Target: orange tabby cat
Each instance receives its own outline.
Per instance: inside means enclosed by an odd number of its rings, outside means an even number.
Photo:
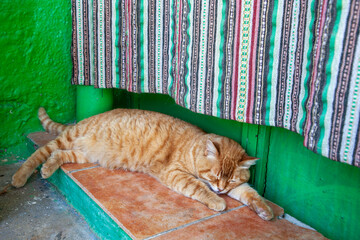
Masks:
[[[74,126],[67,126],[54,122],[49,118],[44,109],[39,108],[39,118],[44,128],[51,133],[60,134],[57,138],[34,152],[12,177],[12,185],[16,187],[22,187],[37,166],[44,162],[41,171],[43,178],[49,178],[63,163],[98,163],[102,166],[112,169],[121,168],[147,173],[156,178],[170,188],[186,196],[199,201],[215,211],[224,211],[226,207],[225,200],[216,194],[227,194],[231,197],[244,203],[254,210],[262,219],[269,220],[273,218],[272,210],[264,201],[260,195],[246,183],[250,176],[249,167],[255,164],[257,159],[248,156],[240,145],[231,139],[213,134],[208,134],[199,128],[183,121],[163,114],[148,111],[128,109],[117,109],[85,119]]]

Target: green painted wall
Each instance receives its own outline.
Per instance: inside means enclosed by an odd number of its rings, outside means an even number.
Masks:
[[[179,118],[199,126],[206,131],[215,133],[229,137],[239,142],[247,151],[251,155],[262,158],[253,169],[251,182],[259,192],[267,198],[283,207],[287,213],[316,229],[327,237],[334,239],[354,240],[359,239],[360,233],[359,223],[360,215],[360,169],[352,166],[333,161],[307,150],[303,145],[303,137],[297,134],[284,129],[272,127],[260,126],[221,119],[194,113],[175,104],[174,100],[167,95],[151,94],[134,94],[119,90],[114,91],[114,107],[122,107],[137,108],[162,112]]]
[[[229,137],[241,143],[249,154],[262,158],[252,170],[252,183],[266,197],[284,207],[287,213],[312,226],[328,237],[335,239],[357,239],[360,234],[358,226],[360,211],[360,169],[326,159],[309,151],[302,146],[302,137],[283,129],[239,123],[193,113],[176,105],[170,97],[162,95],[146,94],[132,94],[119,90],[114,90],[114,107],[142,108],[161,112],[178,117],[201,127],[205,130]],[[54,0],[1,0],[0,5],[0,114],[2,123],[0,127],[0,154],[9,153],[26,154],[25,134],[42,129],[36,117],[38,106],[44,106],[55,120],[61,122],[70,122],[75,119],[76,92],[70,83],[72,68],[70,51],[71,43],[71,10],[70,1]],[[95,113],[105,107],[97,105],[106,102],[109,108],[108,93],[103,93],[90,87],[84,87],[77,94],[89,95],[91,101],[79,101],[78,117],[82,118],[90,112]],[[93,101],[94,91],[100,101]]]
[[[77,86],[77,94],[76,99],[77,103],[76,114],[76,120],[79,121],[94,115],[108,111],[113,108],[113,89],[97,89],[92,86]]]
[[[297,134],[284,129],[276,128],[271,128],[266,184],[265,197],[283,206],[286,212],[313,227],[326,236],[332,239],[356,240],[360,238],[360,168],[333,161],[312,152],[302,146],[303,137]]]
[[[12,152],[23,155],[25,150],[25,135],[41,128],[36,116],[39,106],[44,106],[56,121],[67,122],[75,120],[75,87],[70,85],[72,71],[71,50],[71,1],[55,0],[1,0],[0,5],[0,114],[1,119],[0,130],[0,149],[2,154]]]

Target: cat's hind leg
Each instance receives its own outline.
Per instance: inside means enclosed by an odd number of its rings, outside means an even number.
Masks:
[[[44,164],[41,169],[41,174],[43,178],[47,178],[51,176],[60,166],[66,163],[85,163],[89,162],[85,155],[79,150],[57,150],[53,152],[49,158]]]
[[[41,163],[45,162],[50,155],[59,148],[59,145],[65,145],[58,140],[54,140],[36,150],[22,165],[13,176],[12,179],[12,185],[17,188],[21,187],[26,184],[27,179],[31,176],[34,171]]]

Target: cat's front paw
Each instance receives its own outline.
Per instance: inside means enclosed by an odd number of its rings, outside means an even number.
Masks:
[[[270,206],[268,206],[265,202],[261,201],[261,203],[260,203],[255,206],[254,205],[254,209],[258,215],[258,216],[264,220],[268,221],[274,218],[274,215],[272,210]]]
[[[226,203],[224,199],[220,197],[215,197],[217,198],[213,198],[207,205],[210,209],[217,211],[224,211],[226,208]]]

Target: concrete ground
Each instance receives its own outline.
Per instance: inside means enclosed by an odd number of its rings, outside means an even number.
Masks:
[[[68,204],[63,196],[49,183],[41,178],[40,173],[32,175],[25,186],[19,189],[12,188],[6,193],[0,196],[0,239],[5,240],[27,239],[34,240],[48,239],[61,240],[73,240],[82,239],[97,240],[98,238],[91,230],[82,217]],[[11,161],[6,158],[0,157],[0,191],[11,181],[11,177],[16,171],[20,167],[21,163],[17,163],[7,164]]]

